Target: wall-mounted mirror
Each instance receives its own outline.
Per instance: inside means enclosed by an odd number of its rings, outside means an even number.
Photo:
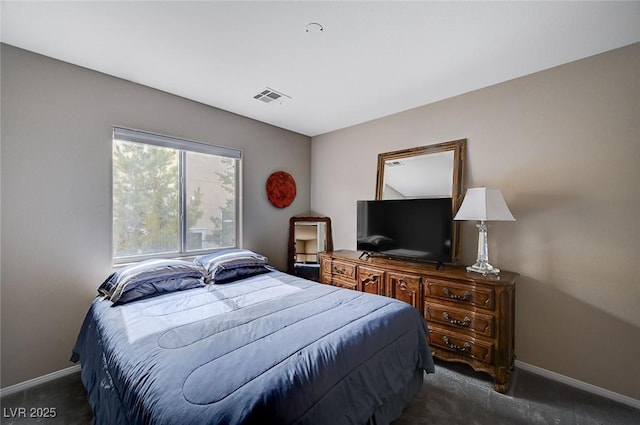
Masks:
[[[412,148],[379,154],[378,159],[376,194],[376,199],[433,198],[451,197],[454,216],[463,200],[465,184],[464,180],[466,139],[462,139],[433,145]],[[452,250],[454,262],[458,261],[460,253],[460,225],[459,221],[453,221],[453,231]]]
[[[288,273],[312,280],[319,281],[320,275],[320,270],[319,253],[333,250],[331,223],[330,217],[292,217],[290,220],[288,260]]]

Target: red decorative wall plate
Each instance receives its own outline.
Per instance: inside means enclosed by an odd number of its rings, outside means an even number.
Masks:
[[[266,183],[266,190],[268,198],[271,204],[278,208],[284,208],[290,205],[296,197],[296,186],[294,178],[289,173],[282,171],[277,171],[269,176]]]

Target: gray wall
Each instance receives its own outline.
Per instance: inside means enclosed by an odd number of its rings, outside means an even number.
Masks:
[[[111,131],[114,124],[239,148],[244,150],[244,245],[268,255],[275,266],[285,268],[289,217],[310,210],[332,217],[335,248],[355,248],[355,200],[374,198],[377,153],[462,138],[468,138],[467,186],[499,186],[518,221],[494,224],[490,231],[490,253],[493,264],[522,274],[517,288],[516,349],[518,359],[640,400],[640,386],[635,371],[640,352],[640,265],[640,228],[635,212],[640,209],[640,113],[640,44],[634,45],[375,121],[314,138],[309,146],[309,138],[147,88],[7,46],[2,45],[1,214],[1,288],[2,388],[70,366],[68,359],[79,327],[97,286],[110,270],[110,179]],[[281,169],[293,173],[299,188],[295,202],[286,210],[273,209],[265,197],[264,182],[271,172]],[[477,233],[471,223],[465,223],[463,264],[474,262]]]
[[[1,386],[5,387],[71,366],[68,360],[80,325],[98,286],[111,270],[111,144],[112,126],[117,125],[243,149],[244,246],[267,255],[274,266],[285,270],[289,217],[309,210],[310,162],[310,141],[307,137],[132,83],[2,44],[1,144],[2,225],[1,244],[2,297],[1,304]],[[299,194],[291,206],[281,210],[270,205],[265,194],[265,181],[276,170],[285,170],[295,177]]]
[[[377,153],[467,138],[467,187],[487,186],[500,188],[517,221],[493,223],[489,231],[491,264],[521,273],[516,292],[516,353],[519,360],[640,400],[640,382],[637,371],[640,357],[640,218],[640,49],[640,43],[617,50],[360,125],[312,138],[311,208],[332,218],[335,248],[355,249],[356,203],[357,199],[374,199]],[[463,225],[463,264],[475,262],[477,231],[471,222]]]

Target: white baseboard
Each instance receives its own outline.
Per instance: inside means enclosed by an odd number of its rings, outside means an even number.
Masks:
[[[635,399],[582,381],[562,375],[558,373],[516,360],[515,363],[515,367],[535,374],[540,375],[552,380],[557,381],[582,390],[635,408],[640,410],[640,400]]]
[[[4,388],[0,389],[0,397],[8,396],[21,391],[29,389],[38,385],[44,383],[54,380],[73,373],[79,372],[81,368],[80,364],[79,364],[54,372],[29,380]]]

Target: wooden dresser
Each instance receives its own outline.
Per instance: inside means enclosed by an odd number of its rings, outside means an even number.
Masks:
[[[509,372],[513,366],[514,352],[515,283],[519,274],[504,271],[495,277],[466,272],[464,267],[444,266],[437,270],[435,264],[395,260],[379,257],[359,258],[361,252],[342,250],[320,253],[320,279],[322,283],[395,298],[409,303],[424,315],[429,329],[429,343],[434,357],[445,360],[468,363],[474,370],[489,373],[494,379],[494,389],[499,392],[507,392]]]

